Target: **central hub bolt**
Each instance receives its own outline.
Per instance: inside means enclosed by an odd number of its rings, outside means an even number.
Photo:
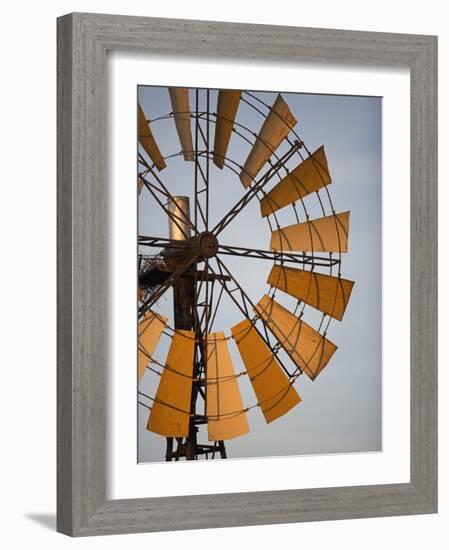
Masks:
[[[199,235],[199,249],[200,255],[206,258],[210,258],[216,255],[218,251],[219,245],[217,238],[213,233],[206,231]]]

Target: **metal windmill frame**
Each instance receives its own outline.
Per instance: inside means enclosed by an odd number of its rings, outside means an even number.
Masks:
[[[328,252],[328,258],[317,256],[312,247],[311,254],[259,249],[220,245],[216,238],[245,208],[253,198],[267,197],[266,187],[277,176],[281,183],[285,174],[292,178],[307,222],[310,218],[299,188],[307,191],[306,185],[288,170],[286,162],[297,155],[302,163],[307,158],[316,163],[316,159],[289,122],[253,92],[241,91],[240,100],[265,119],[271,113],[289,128],[284,141],[289,147],[281,154],[252,129],[236,120],[211,111],[210,89],[194,89],[195,105],[193,110],[174,111],[145,121],[148,125],[182,116],[194,120],[194,149],[163,156],[158,153],[157,163],[182,155],[194,161],[193,219],[180,209],[170,209],[169,204],[175,205],[178,200],[185,201],[184,197],[173,197],[156,170],[156,161],[151,164],[138,152],[138,180],[141,188],[146,188],[167,216],[171,227],[178,235],[178,239],[143,236],[139,236],[139,246],[163,248],[156,257],[163,257],[168,253],[182,258],[162,278],[158,267],[146,266],[139,278],[141,288],[156,286],[156,290],[142,300],[139,312],[141,319],[169,288],[173,288],[175,329],[193,330],[195,337],[194,366],[192,376],[189,429],[185,437],[175,437],[177,446],[174,450],[174,436],[167,436],[166,461],[181,459],[193,460],[201,456],[215,458],[217,450],[221,458],[227,458],[224,440],[201,444],[197,440],[198,427],[209,422],[206,412],[207,364],[207,338],[219,308],[223,291],[253,327],[287,376],[290,385],[304,372],[300,365],[292,372],[278,355],[282,344],[271,342],[267,321],[257,315],[250,314],[256,307],[242,286],[217,254],[272,260],[282,266],[287,262],[309,267],[312,272],[316,266],[332,268],[337,265],[340,278],[341,250],[339,246],[338,259]],[[252,147],[259,141],[270,150],[267,169],[257,176],[247,174],[252,183],[243,195],[213,228],[209,228],[210,198],[209,183],[211,158],[218,155],[210,144],[211,124],[216,124],[221,119],[232,125],[232,132]],[[335,211],[330,194],[321,172],[316,170],[324,186],[315,192],[322,214],[327,215],[319,191],[324,191],[334,216]],[[246,171],[244,167],[224,153],[220,158],[222,165],[237,175]],[[217,248],[211,256],[201,255],[200,242],[205,235],[213,237]],[[140,397],[145,398],[138,403],[151,411],[149,401],[176,410],[181,410],[166,401],[162,402],[139,390]],[[281,228],[274,208],[267,219],[270,230]],[[216,280],[221,283],[221,291],[213,309],[213,291]],[[294,314],[301,308],[301,318],[308,300],[306,295],[303,301],[298,299]],[[295,220],[300,223],[296,202],[292,202]],[[204,413],[198,411],[198,398],[204,401]],[[217,261],[216,271],[209,265],[213,255]],[[270,293],[274,299],[277,288],[271,284]],[[256,328],[255,321],[259,318],[262,322],[262,329]],[[201,272],[197,269],[198,262],[204,262],[204,267]],[[319,330],[328,316],[323,313]],[[325,336],[331,320],[329,316],[323,336]],[[283,392],[276,405],[289,393]],[[154,371],[151,365],[152,357],[148,356],[150,362],[147,368]],[[204,298],[199,299],[204,286]],[[234,286],[231,290],[228,286],[228,281]],[[253,406],[240,411],[245,413]],[[160,368],[170,368],[160,363]]]

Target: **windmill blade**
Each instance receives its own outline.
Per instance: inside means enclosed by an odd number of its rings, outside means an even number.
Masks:
[[[160,171],[166,167],[165,161],[158,147],[154,138],[148,122],[142,108],[139,103],[138,108],[138,133],[139,141],[142,146],[156,167]]]
[[[189,88],[174,88],[169,88],[169,92],[175,123],[183,154],[185,161],[193,161],[194,159],[191,124],[189,93]]]
[[[289,226],[273,231],[271,239],[270,249],[280,251],[347,252],[349,225],[349,212],[344,212]]]
[[[232,327],[231,331],[248,374],[251,383],[267,423],[269,423],[285,414],[299,403],[301,399],[271,351],[255,329],[250,320],[246,319]]]
[[[140,382],[144,374],[151,357],[155,350],[168,319],[150,310],[149,310],[141,320],[138,326],[138,381]]]
[[[284,292],[329,315],[338,320],[342,320],[347,304],[348,304],[354,282],[342,278],[309,271],[276,265],[274,265],[268,277],[267,282],[271,285]]]
[[[334,344],[316,331],[310,325],[299,319],[284,307],[265,294],[255,307],[255,312],[260,316],[297,367],[301,369],[313,380],[327,364],[337,348]]]
[[[176,330],[173,337],[166,363],[149,417],[147,425],[147,429],[155,433],[168,437],[186,437],[189,432],[189,427],[192,385],[192,380],[194,357],[195,333],[191,331]]]
[[[263,124],[242,170],[240,174],[240,180],[245,187],[248,187],[259,172],[265,163],[277,149],[284,139],[286,138],[297,121],[284,100],[280,94],[279,94]]]
[[[213,160],[216,166],[222,169],[224,165],[224,161],[232,132],[234,122],[241,97],[241,90],[220,90],[218,95],[217,106],[217,118],[215,131]]]
[[[301,163],[278,183],[260,202],[262,216],[265,217],[288,205],[289,205],[331,183],[324,146],[320,146],[314,153]]]
[[[207,341],[206,407],[206,414],[208,418],[208,437],[209,441],[229,440],[249,432],[249,428],[246,415],[235,375],[233,366],[226,341],[222,332],[208,334]]]

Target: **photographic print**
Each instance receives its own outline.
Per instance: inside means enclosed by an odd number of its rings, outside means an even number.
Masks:
[[[266,91],[166,87],[142,85],[137,88],[137,298],[137,418],[138,442],[138,463],[189,460],[234,459],[331,453],[373,452],[382,450],[381,233],[381,168],[382,98]]]

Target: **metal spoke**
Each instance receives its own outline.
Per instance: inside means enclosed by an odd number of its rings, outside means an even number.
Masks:
[[[205,201],[206,205],[206,231],[210,230],[209,229],[209,174],[210,154],[209,156],[210,148],[209,140],[210,138],[210,91],[208,88],[206,94],[207,108],[206,131],[206,147],[207,151],[206,166],[206,182],[205,180],[206,188],[206,197]]]
[[[195,94],[196,117],[195,120],[195,152],[194,156],[195,160],[194,183],[194,199],[195,197],[194,206],[194,224],[197,229],[196,234],[197,236],[198,232],[198,216],[199,212],[198,193],[198,123],[199,125],[198,116],[198,89],[196,89]]]
[[[219,305],[223,296],[224,292],[224,287],[225,286],[221,285],[217,300],[216,301],[215,308],[211,316],[210,324],[210,328],[211,330],[214,324],[215,320],[215,319],[219,309]]]
[[[174,202],[174,199],[168,189],[163,182],[160,177],[155,171],[142,157],[142,162],[153,176],[160,186],[160,189],[155,185],[147,180],[144,176],[140,175],[141,179],[152,194],[156,199],[154,189],[165,196],[170,202]],[[192,220],[182,218],[180,221],[188,224],[195,233],[197,232],[195,225],[190,221]],[[157,199],[158,203],[162,206],[159,200]],[[166,209],[163,207],[165,212]]]
[[[185,271],[197,260],[197,256],[195,254],[194,256],[187,258],[167,279],[142,305],[139,309],[139,318],[150,309],[162,296],[173,284],[176,280],[180,278]]]
[[[170,211],[159,198],[153,189],[153,186],[145,178],[141,178],[145,186],[150,192],[157,202],[159,204],[166,214],[173,222],[181,232],[186,239],[189,238],[178,221],[183,222],[186,220],[180,218]]]
[[[191,243],[188,241],[183,241],[161,237],[157,237],[142,235],[138,236],[138,245],[159,248],[174,248],[185,249],[191,247]]]
[[[299,264],[323,267],[327,267],[338,264],[340,260],[324,257],[318,257],[314,255],[308,255],[304,253],[298,254],[277,251],[257,249],[250,249],[242,247],[238,247],[225,245],[220,245],[218,252],[220,254],[244,257],[263,259],[274,261],[297,263]]]
[[[216,225],[212,231],[217,235],[241,212],[268,183],[278,173],[281,168],[284,168],[285,163],[294,153],[300,145],[299,143],[295,143],[287,153],[286,153],[273,164],[267,170],[258,180],[253,180],[254,184],[250,186],[247,192],[243,196]]]
[[[209,221],[209,182],[210,120],[210,99],[208,89],[206,92],[206,112],[200,112],[200,99],[199,90],[196,90],[195,99],[195,110],[193,116],[195,120],[195,171],[194,194],[195,199],[194,210],[194,219],[195,225],[198,230],[200,218],[204,227],[204,231],[208,231]],[[206,150],[199,150],[199,143],[200,139]],[[204,193],[204,197],[201,204],[200,197]],[[206,127],[203,130],[201,123]]]
[[[218,279],[226,292],[236,306],[251,324],[275,357],[284,371],[289,377],[293,376],[278,356],[278,352],[281,346],[273,346],[270,341],[266,323],[264,319],[260,318],[264,329],[264,334],[259,330],[255,324],[255,318],[250,316],[248,309],[248,304],[255,312],[255,305],[223,262],[216,256],[216,259],[219,271],[222,277]],[[225,275],[225,271],[235,285],[235,289],[229,289],[226,283],[226,280],[221,279]],[[234,291],[239,290],[242,303],[234,296]],[[213,269],[211,269],[213,273],[215,273]]]

